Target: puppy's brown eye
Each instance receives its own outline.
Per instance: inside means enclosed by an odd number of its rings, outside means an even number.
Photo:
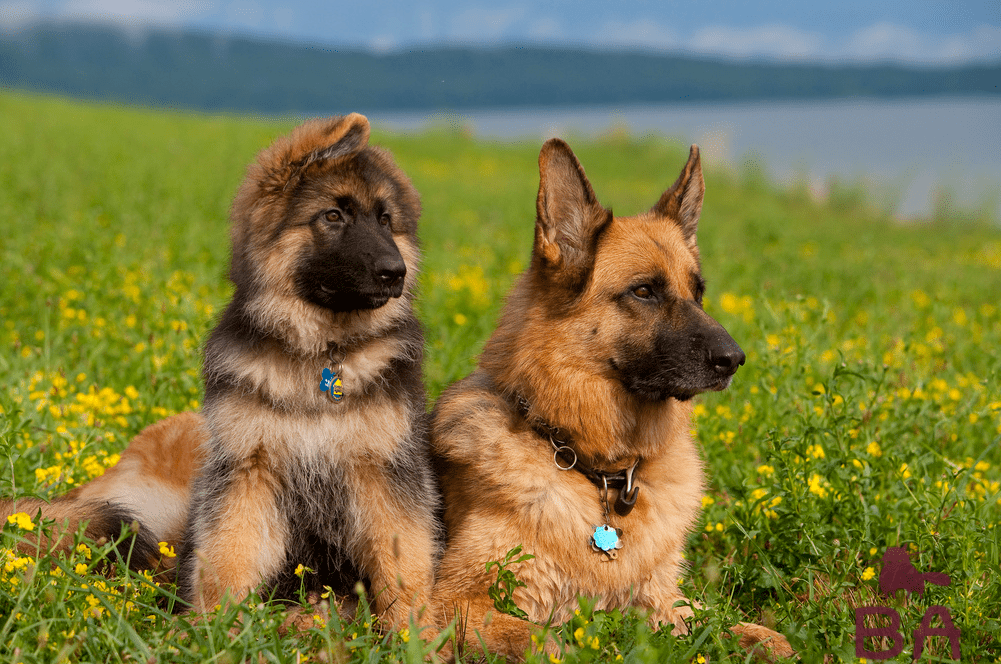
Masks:
[[[652,298],[654,294],[652,288],[646,285],[642,285],[638,287],[633,289],[632,293],[638,298],[643,299],[648,299]]]
[[[381,225],[385,226],[389,224],[391,220],[391,216],[387,213],[383,213],[380,217],[379,221]]]
[[[344,221],[342,215],[340,211],[336,209],[332,209],[325,212],[324,216],[327,221],[333,223]]]

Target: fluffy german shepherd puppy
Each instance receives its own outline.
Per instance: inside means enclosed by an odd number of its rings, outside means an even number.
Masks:
[[[110,472],[42,514],[91,519],[90,536],[113,537],[134,518],[140,525],[133,561],[140,567],[156,561],[156,541],[180,542],[178,581],[181,596],[198,611],[244,597],[254,587],[276,597],[294,597],[303,580],[309,590],[328,585],[340,594],[349,594],[360,579],[368,585],[375,609],[391,624],[404,625],[413,611],[427,604],[437,553],[437,493],[429,460],[422,371],[423,335],[411,305],[419,258],[416,230],[420,211],[419,195],[387,151],[368,145],[369,123],[362,115],[307,122],[257,155],[233,202],[231,279],[236,291],[205,346],[203,419],[191,413],[171,418],[140,435],[122,457],[132,465]],[[309,570],[301,580],[294,572],[300,564]]]
[[[517,566],[516,575],[528,585],[515,591],[514,599],[532,622],[563,622],[572,616],[579,595],[595,598],[599,609],[635,606],[649,611],[650,623],[670,625],[682,633],[691,614],[678,585],[686,539],[699,513],[703,486],[702,464],[690,434],[691,398],[703,391],[725,389],[746,357],[734,340],[701,306],[704,287],[695,235],[705,187],[696,145],[677,181],[647,213],[625,219],[600,206],[580,163],[565,142],[553,138],[542,147],[535,238],[531,263],[509,295],[499,326],[485,346],[476,371],[444,392],[432,415],[432,446],[442,485],[447,540],[434,593],[444,615],[463,621],[467,643],[520,659],[530,644],[530,623],[495,611],[487,590],[493,580],[484,563],[501,559],[518,544],[536,557]],[[770,639],[774,655],[792,653],[783,636],[754,624],[735,627],[746,646]]]
[[[419,256],[416,235],[420,204],[417,192],[386,151],[367,146],[370,125],[356,113],[341,119],[309,122],[258,155],[233,203],[233,251],[231,276],[237,291],[205,346],[205,415],[210,436],[205,465],[195,480],[188,527],[179,562],[180,593],[198,609],[211,608],[228,592],[238,598],[262,582],[278,596],[292,596],[300,583],[294,572],[299,564],[313,570],[309,585],[349,592],[359,578],[369,582],[375,609],[394,624],[405,624],[411,609],[427,603],[436,554],[434,514],[438,500],[428,460],[422,375],[423,335],[411,306]]]

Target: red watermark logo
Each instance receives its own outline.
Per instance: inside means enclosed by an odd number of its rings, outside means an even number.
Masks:
[[[901,618],[896,610],[890,607],[871,606],[855,608],[855,657],[877,660],[885,660],[900,654],[904,647],[904,637],[900,632]],[[904,548],[890,547],[884,554],[882,560],[883,566],[879,578],[880,592],[887,597],[893,597],[898,590],[903,590],[907,593],[923,595],[926,583],[942,586],[950,586],[950,578],[947,574],[932,572],[922,573],[913,566]],[[920,658],[929,637],[946,637],[949,641],[952,660],[960,660],[960,631],[954,624],[948,608],[937,604],[928,608],[914,632],[914,661]],[[866,638],[889,639],[893,644],[888,650],[867,650]],[[865,617],[882,616],[889,619],[889,624],[879,627],[865,627]],[[941,627],[932,627],[932,620],[937,617]]]

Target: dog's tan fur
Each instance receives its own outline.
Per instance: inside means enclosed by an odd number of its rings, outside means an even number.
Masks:
[[[178,547],[184,533],[193,477],[204,458],[204,445],[209,437],[202,417],[194,413],[182,413],[149,426],[133,439],[122,453],[118,462],[99,477],[49,502],[32,499],[0,500],[0,513],[9,514],[21,511],[33,516],[39,513],[54,522],[42,542],[27,538],[19,546],[23,553],[33,553],[38,546],[44,550],[62,550],[72,545],[75,533],[85,523],[84,533],[94,541],[103,541],[118,537],[124,524],[119,516],[142,517],[142,527],[149,532],[153,543],[164,541]],[[133,553],[134,566],[155,570],[163,579],[173,569],[177,558],[161,555],[158,548],[147,547]],[[109,512],[109,505],[117,508]]]
[[[649,212],[630,218],[614,217],[599,204],[579,162],[565,143],[555,139],[546,143],[539,158],[541,176],[532,264],[511,291],[498,328],[486,344],[476,372],[444,392],[433,413],[432,437],[444,498],[447,541],[434,593],[443,614],[461,621],[468,644],[519,659],[530,645],[530,623],[497,612],[487,592],[495,574],[484,571],[486,562],[500,560],[517,545],[536,557],[519,565],[514,573],[527,585],[516,590],[514,600],[533,623],[563,622],[571,617],[579,596],[594,597],[598,609],[638,607],[649,611],[649,621],[683,633],[692,614],[678,585],[687,537],[700,512],[703,468],[691,434],[691,394],[704,389],[723,389],[729,375],[673,398],[645,399],[626,387],[616,368],[624,364],[623,349],[655,364],[656,329],[671,329],[680,307],[713,334],[726,333],[701,310],[699,257],[694,235],[705,189],[696,147],[678,180]],[[560,470],[554,460],[554,445],[538,428],[539,421],[563,433],[582,464],[610,472],[642,460],[635,479],[641,491],[632,513],[604,515],[597,487],[580,472]],[[621,549],[613,561],[590,548],[589,537],[595,526],[607,523],[623,530]],[[775,654],[789,654],[788,644],[777,632],[743,624],[735,629],[750,644],[771,639]],[[623,303],[632,287],[657,283],[666,302],[659,308]]]

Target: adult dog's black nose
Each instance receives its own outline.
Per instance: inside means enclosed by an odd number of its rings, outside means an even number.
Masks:
[[[719,352],[713,354],[711,360],[716,371],[725,375],[730,375],[736,372],[738,368],[745,363],[746,357],[744,353],[736,343],[731,341],[730,345]]]
[[[733,375],[745,362],[746,356],[740,347],[724,329],[716,323],[712,342],[709,346],[710,362],[715,371],[723,376]]]

